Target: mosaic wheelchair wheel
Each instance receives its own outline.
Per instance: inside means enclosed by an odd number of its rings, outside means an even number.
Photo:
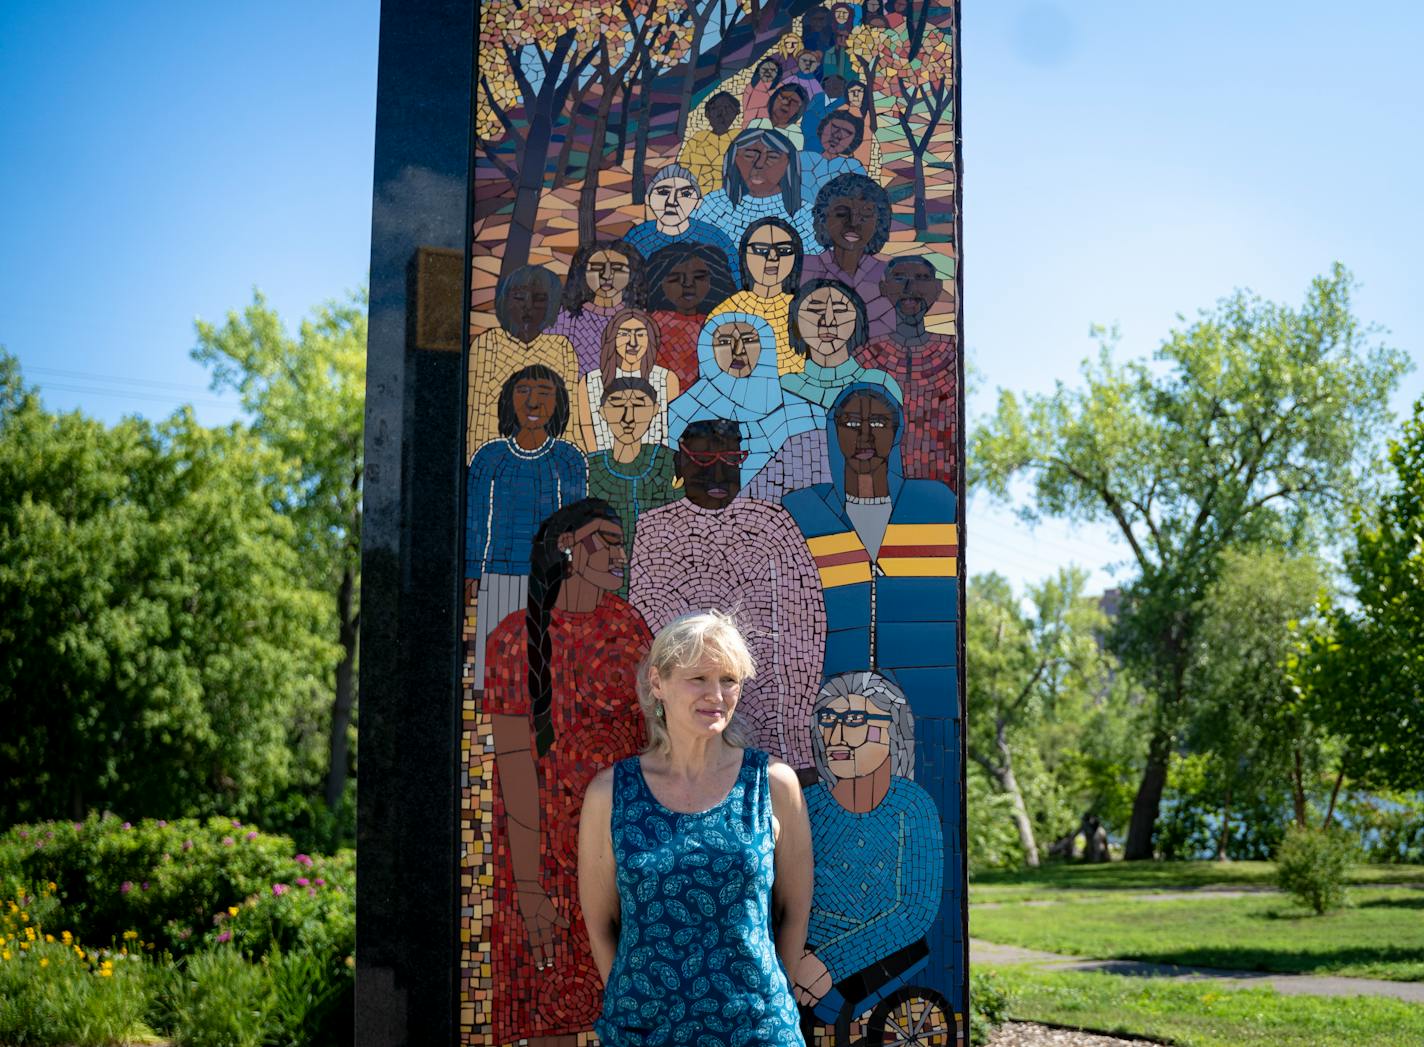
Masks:
[[[872,1012],[867,1028],[866,1047],[950,1047],[958,1041],[954,1013],[944,996],[932,989],[907,985],[897,990],[878,1003]]]

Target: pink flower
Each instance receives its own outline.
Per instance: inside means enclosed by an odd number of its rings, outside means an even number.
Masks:
[[[235,841],[232,837],[227,836],[222,839],[222,845],[228,847],[234,846]]]
[[[246,835],[246,839],[249,841],[255,840],[258,836],[258,833],[255,831],[249,831]]]
[[[122,894],[129,894],[133,888],[133,882],[125,881],[121,885],[120,890]]]
[[[21,840],[28,840],[29,836],[28,832],[24,830],[19,830],[19,836]]]
[[[166,820],[159,819],[156,824],[160,828],[166,828],[167,824]]]
[[[74,822],[73,827],[76,832],[82,831],[83,823],[78,822]]]
[[[316,889],[313,887],[308,887],[307,892],[309,897],[315,897],[317,893]]]
[[[132,825],[130,822],[126,821],[122,823],[121,829],[126,830],[132,830]]]
[[[295,856],[295,860],[297,863],[309,868],[313,865],[313,860],[306,854],[302,853]]]
[[[194,845],[192,839],[188,839],[183,842],[182,849],[185,851],[190,851]]]
[[[186,940],[190,938],[192,934],[192,928],[184,928],[179,931],[177,937],[181,940]]]
[[[242,824],[239,820],[233,819],[231,823],[233,828],[241,828]]]
[[[324,886],[326,882],[323,878],[318,878],[314,881],[317,886]]]
[[[289,887],[284,883],[274,883],[271,888],[273,895],[279,897],[288,891]]]
[[[230,941],[232,937],[231,931],[222,931],[217,937],[217,943],[224,943]]]
[[[299,877],[294,881],[296,885],[303,887],[309,886],[310,881],[305,877]]]
[[[142,891],[148,891],[150,886],[149,882],[146,881],[142,883],[141,888]]]

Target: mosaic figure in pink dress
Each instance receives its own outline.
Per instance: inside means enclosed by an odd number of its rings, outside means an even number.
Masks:
[[[683,480],[685,497],[639,516],[630,575],[629,598],[654,632],[685,613],[713,608],[735,611],[759,668],[758,677],[744,683],[738,713],[753,729],[751,743],[799,768],[811,767],[810,742],[805,728],[820,684],[826,634],[824,601],[810,554],[791,516],[776,504],[738,497],[741,487],[742,441],[738,423],[724,419],[694,421],[683,431],[674,460],[676,475]]]

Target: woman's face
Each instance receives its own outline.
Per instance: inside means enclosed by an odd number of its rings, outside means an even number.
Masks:
[[[782,89],[775,94],[770,102],[769,115],[773,126],[780,128],[788,126],[802,114],[802,103],[800,98],[794,91]]]
[[[890,757],[890,730],[893,718],[860,694],[838,697],[819,709],[814,717],[832,774],[838,779],[864,778],[878,770]]]
[[[696,315],[702,311],[701,307],[710,292],[711,286],[710,270],[705,260],[692,256],[672,267],[663,279],[662,286],[664,294],[677,312],[684,315]]]
[[[865,96],[865,92],[863,86],[856,85],[848,88],[846,94],[847,104],[857,109],[861,108],[863,104]]]
[[[779,71],[779,66],[774,62],[764,62],[758,69],[758,79],[764,85],[769,85],[775,80]]]
[[[782,283],[795,266],[796,246],[792,233],[773,225],[764,225],[751,232],[743,258],[743,265],[753,284],[765,287],[769,285],[780,291]]]
[[[854,139],[855,130],[845,119],[827,119],[822,124],[820,130],[820,140],[824,154],[828,156],[840,156],[848,152]]]
[[[512,398],[520,431],[532,433],[545,429],[557,405],[557,392],[553,382],[546,379],[528,377],[520,379],[514,386]]]
[[[864,250],[876,231],[878,214],[876,205],[873,201],[842,196],[836,196],[828,201],[825,223],[827,232],[835,246],[851,250]]]
[[[749,194],[755,197],[766,197],[781,194],[781,179],[785,176],[789,163],[789,155],[764,141],[740,147],[735,153],[734,162],[747,187]]]
[[[572,575],[604,591],[617,591],[623,584],[627,559],[623,543],[623,529],[614,521],[600,519],[588,523],[577,530],[560,536],[559,547],[570,554],[569,562]]]
[[[755,328],[745,322],[727,322],[718,327],[713,335],[713,346],[715,361],[722,371],[734,378],[745,378],[752,374],[761,352],[760,338]]]
[[[813,356],[828,357],[846,347],[854,332],[856,319],[855,306],[845,294],[832,287],[824,287],[810,293],[799,305],[796,319],[799,333],[810,348]]]
[[[835,25],[838,27],[849,27],[851,23],[852,17],[851,11],[847,8],[843,6],[837,6],[832,12]]]
[[[615,347],[619,368],[626,371],[640,370],[643,359],[650,345],[650,336],[646,324],[636,317],[629,317],[622,322],[615,334]]]
[[[650,682],[654,697],[663,704],[664,722],[670,733],[686,737],[719,737],[730,722],[741,693],[741,680],[713,654],[709,653],[691,666],[672,668],[665,676],[655,668],[650,671]]]
[[[604,250],[595,252],[590,258],[586,270],[586,284],[594,292],[595,300],[600,305],[612,304],[621,300],[623,293],[630,281],[630,269],[628,261],[623,255],[615,251]]]

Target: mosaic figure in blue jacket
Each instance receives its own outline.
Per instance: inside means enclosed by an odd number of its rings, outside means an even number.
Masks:
[[[786,493],[782,503],[801,529],[817,567],[826,605],[827,635],[823,672],[825,678],[867,667],[889,677],[905,692],[917,716],[956,717],[957,587],[957,502],[951,488],[938,481],[904,478],[901,460],[903,409],[884,385],[858,381],[843,388],[827,413],[827,457],[832,482]]]
[[[500,439],[487,442],[477,450],[468,467],[465,554],[466,604],[476,609],[475,688],[483,687],[487,638],[505,616],[525,608],[531,547],[540,523],[558,509],[586,497],[587,461],[574,445],[561,439],[571,417],[569,395],[562,378],[548,367],[534,365],[515,372],[503,384],[497,406]]]
[[[746,484],[788,438],[824,425],[824,409],[805,400],[785,395],[779,379],[775,332],[762,316],[732,310],[709,318],[698,339],[699,380],[670,403],[667,432],[670,445],[676,447],[690,422],[721,418],[739,423],[743,435],[742,450],[749,452],[741,467],[742,485]]]
[[[810,729],[813,757],[821,780],[804,790],[814,838],[815,876],[806,952],[793,974],[798,997],[824,1021],[833,1024],[846,1004],[859,1014],[881,997],[912,980],[925,965],[929,950],[925,937],[941,907],[945,860],[941,813],[929,794],[913,781],[915,758],[914,718],[902,690],[880,674],[862,671],[838,675],[823,685],[815,703]]]

